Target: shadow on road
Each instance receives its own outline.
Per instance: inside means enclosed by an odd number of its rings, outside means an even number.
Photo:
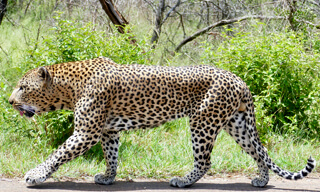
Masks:
[[[146,182],[131,182],[119,181],[112,185],[100,185],[92,183],[80,183],[67,181],[65,182],[50,182],[42,184],[38,186],[28,187],[29,189],[48,190],[59,190],[82,191],[142,191],[146,190],[151,191],[153,190],[158,191],[183,191],[187,190],[198,191],[209,191],[213,190],[218,191],[267,191],[265,190],[272,191],[298,191],[315,192],[318,190],[295,189],[291,189],[276,187],[272,185],[268,185],[264,188],[257,188],[253,187],[248,183],[226,183],[222,184],[210,183],[197,183],[189,188],[181,188],[183,189],[178,188],[170,187],[168,182],[152,182],[154,181]]]
[[[256,188],[251,186],[251,184],[245,183],[231,183],[225,184],[203,183],[197,183],[192,186],[188,188],[179,188],[171,187],[168,182],[131,182],[119,181],[111,185],[100,185],[92,183],[80,183],[67,181],[65,182],[52,182],[44,183],[38,186],[27,187],[30,189],[40,189],[38,190],[49,189],[69,190],[78,191],[132,191],[155,190],[171,191],[184,190],[211,190],[216,189],[214,190],[229,191],[257,191],[257,190],[261,191],[268,190],[274,188],[274,186],[269,185],[265,188]]]

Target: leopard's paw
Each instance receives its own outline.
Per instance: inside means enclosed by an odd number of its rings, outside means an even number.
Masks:
[[[38,168],[34,168],[36,169],[33,169],[27,172],[24,178],[26,182],[27,185],[29,186],[33,186],[38,185],[42,183],[46,180],[48,176],[45,173],[44,175],[44,171]]]
[[[268,180],[262,179],[260,178],[256,178],[252,180],[251,183],[254,187],[260,187],[261,188],[266,186],[268,182]]]
[[[95,183],[104,185],[108,185],[113,184],[115,180],[115,176],[107,176],[104,174],[96,174],[94,178]]]
[[[189,183],[186,179],[177,177],[175,177],[170,180],[170,185],[174,187],[185,188],[185,187],[189,187],[194,183]]]

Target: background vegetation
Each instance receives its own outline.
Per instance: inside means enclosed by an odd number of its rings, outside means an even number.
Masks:
[[[286,169],[295,170],[301,169],[310,154],[319,161],[320,119],[320,91],[319,67],[320,47],[319,32],[317,24],[320,12],[320,2],[316,0],[312,1],[242,1],[224,0],[194,1],[164,0],[156,1],[115,1],[115,5],[130,23],[125,34],[120,34],[107,18],[98,1],[88,0],[84,1],[72,0],[61,1],[47,0],[43,1],[35,0],[27,1],[17,0],[8,2],[6,14],[0,27],[0,147],[0,176],[9,177],[21,177],[29,170],[45,159],[48,155],[73,132],[73,114],[69,111],[61,111],[44,114],[36,117],[31,121],[21,117],[8,103],[8,99],[17,81],[27,70],[40,66],[71,61],[89,59],[101,56],[109,57],[120,64],[138,63],[148,65],[158,65],[177,66],[206,64],[229,70],[241,77],[248,85],[254,96],[256,108],[257,125],[264,144],[277,164]],[[121,139],[118,177],[125,178],[144,177],[167,178],[173,175],[184,175],[192,166],[193,159],[187,118],[183,118],[166,124],[156,129],[123,132]],[[224,131],[218,138],[212,157],[212,168],[208,174],[220,174],[237,172],[255,173],[256,169],[254,161],[240,149]],[[66,177],[76,178],[90,176],[104,171],[103,154],[98,144],[85,155],[61,167],[53,177],[59,179]],[[259,16],[258,19],[250,19],[212,28],[188,43],[176,52],[176,48],[185,38],[212,24],[237,18],[245,16]],[[129,39],[133,37],[138,41],[133,45]],[[161,20],[160,24],[156,25],[157,18]],[[156,31],[157,38],[153,37]]]

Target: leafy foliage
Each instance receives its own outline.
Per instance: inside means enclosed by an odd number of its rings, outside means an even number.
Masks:
[[[319,114],[319,110],[314,105],[319,105],[319,94],[315,87],[318,87],[319,77],[319,54],[306,51],[304,44],[303,36],[297,34],[292,32],[264,34],[255,32],[247,33],[240,32],[231,37],[224,35],[225,41],[217,47],[207,44],[203,56],[204,63],[213,63],[219,67],[226,69],[233,72],[242,78],[247,84],[254,95],[257,115],[258,127],[263,134],[267,133],[272,130],[282,134],[293,134],[301,138],[306,137],[319,138],[319,123],[320,119]]]
[[[56,26],[50,30],[54,33],[49,36],[45,37],[43,41],[37,42],[29,48],[25,66],[26,69],[40,66],[73,61],[77,61],[95,58],[102,56],[108,57],[120,64],[130,64],[134,63],[145,64],[151,63],[148,59],[151,52],[146,41],[143,40],[135,44],[130,43],[130,39],[133,35],[129,33],[121,34],[117,33],[113,34],[106,34],[104,31],[96,30],[94,25],[90,23],[84,24],[72,21],[60,19],[59,15],[55,17],[56,22]]]

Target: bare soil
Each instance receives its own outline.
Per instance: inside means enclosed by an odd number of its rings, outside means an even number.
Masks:
[[[250,186],[251,178],[241,175],[234,175],[230,177],[223,177],[219,178],[215,177],[205,177],[192,186],[191,187],[182,189],[170,187],[168,181],[161,181],[149,179],[137,179],[126,181],[117,180],[113,185],[98,185],[93,183],[92,179],[64,181],[56,181],[53,179],[49,179],[44,183],[38,186],[31,187],[27,187],[22,179],[10,179],[0,178],[0,192],[53,192],[96,191],[123,191],[128,192],[132,191],[136,192],[145,191],[159,192],[168,191],[190,191],[197,192],[208,191],[212,192],[231,191],[248,191],[252,192],[257,191],[280,192],[287,192],[291,191],[298,192],[302,191],[311,192],[320,192],[320,173],[315,173],[301,180],[294,181],[285,180],[278,177],[271,177],[268,185],[264,188],[257,188]]]

